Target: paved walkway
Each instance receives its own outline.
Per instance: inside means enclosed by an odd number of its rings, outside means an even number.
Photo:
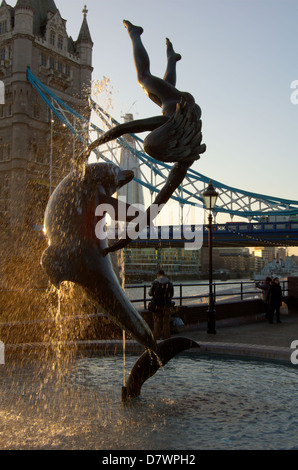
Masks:
[[[178,333],[171,336],[181,336],[190,338],[199,344],[200,348],[195,348],[188,351],[197,353],[226,354],[224,355],[242,356],[261,359],[279,360],[291,364],[291,355],[295,349],[290,347],[293,341],[298,341],[298,311],[281,317],[282,324],[270,324],[259,316],[254,323],[241,323],[241,319],[225,320],[221,322],[217,322],[216,328],[217,332],[215,335],[207,334],[206,329],[206,325],[200,325],[200,327],[195,329],[186,329],[185,327]],[[90,349],[111,350],[115,353],[123,350],[123,340],[95,340],[93,341],[81,341],[78,343],[72,343],[74,347],[80,346],[80,348]],[[40,350],[50,347],[50,344],[42,343],[30,344],[6,345],[6,353],[12,352],[23,351],[35,349]],[[140,353],[144,351],[143,347],[134,340],[127,340],[125,348],[129,352]],[[72,346],[71,341],[67,345]]]
[[[199,343],[202,351],[217,353],[215,352],[239,355],[248,355],[248,356],[281,360],[290,362],[290,356],[294,349],[291,349],[291,344],[294,340],[298,340],[298,312],[289,315],[285,315],[281,317],[282,324],[271,324],[265,320],[259,321],[255,323],[245,324],[233,324],[223,327],[219,326],[215,335],[207,334],[206,329],[195,330],[191,331],[181,331],[181,335],[186,336]]]

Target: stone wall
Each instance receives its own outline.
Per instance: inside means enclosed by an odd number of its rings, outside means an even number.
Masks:
[[[262,313],[264,313],[264,305],[260,299],[256,299],[252,300],[246,300],[237,302],[225,303],[219,303],[215,305],[215,309],[216,321],[242,317],[253,317]],[[207,305],[195,305],[191,306],[187,306],[177,307],[176,310],[177,315],[182,319],[185,325],[198,325],[207,321]],[[152,316],[151,312],[145,310],[141,312],[151,329],[153,325]]]

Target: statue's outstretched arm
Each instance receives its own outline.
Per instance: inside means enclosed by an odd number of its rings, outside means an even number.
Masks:
[[[156,197],[153,203],[145,212],[143,217],[147,219],[145,225],[150,226],[153,220],[158,214],[157,211],[153,211],[154,218],[152,214],[151,207],[153,205],[162,206],[167,203],[170,198],[183,181],[186,175],[188,170],[193,162],[187,161],[189,162],[177,162],[173,167],[169,174],[168,178],[165,184],[161,190]],[[113,244],[105,249],[105,253],[115,252],[127,246],[132,240],[126,232],[126,237]],[[141,225],[141,221],[135,229],[136,233]]]

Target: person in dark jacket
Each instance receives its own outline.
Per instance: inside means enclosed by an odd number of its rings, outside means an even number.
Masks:
[[[259,283],[255,283],[255,287],[262,290],[262,301],[264,305],[266,316],[267,320],[269,317],[269,305],[268,294],[270,286],[272,280],[271,277],[266,276],[265,280],[263,283],[257,282]]]
[[[157,278],[153,282],[149,291],[149,295],[153,298],[149,305],[149,310],[153,311],[154,329],[154,335],[155,339],[160,339],[161,335],[165,339],[170,337],[170,319],[171,313],[170,309],[173,305],[172,298],[174,293],[174,289],[172,284],[169,279],[165,274],[163,270],[159,270],[157,274]]]
[[[157,278],[153,282],[149,291],[149,295],[153,298],[154,303],[159,307],[166,307],[164,306],[170,307],[172,304],[172,299],[174,292],[173,286],[169,279],[165,274],[163,270],[159,270],[157,274]]]
[[[276,315],[276,319],[277,323],[281,323],[280,318],[280,307],[282,303],[283,298],[282,291],[279,281],[279,277],[275,277],[272,281],[268,292],[269,310],[269,322],[273,324],[274,312]]]

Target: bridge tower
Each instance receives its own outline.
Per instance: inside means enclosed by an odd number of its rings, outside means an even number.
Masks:
[[[87,8],[83,9],[83,22],[76,41],[67,35],[66,22],[61,15],[53,0],[18,0],[14,8],[3,0],[0,9],[0,78],[5,84],[5,103],[0,106],[0,212],[1,220],[10,225],[26,223],[30,226],[40,224],[45,203],[49,194],[49,180],[51,175],[54,185],[58,182],[63,174],[69,170],[72,157],[72,145],[69,145],[69,135],[63,131],[63,126],[54,119],[48,107],[27,80],[26,75],[27,67],[60,98],[83,115],[89,118],[88,101],[92,69],[92,50],[93,44],[87,22]]]
[[[66,22],[61,15],[54,0],[18,0],[13,8],[4,0],[0,0],[0,78],[5,87],[5,103],[0,105],[0,280],[5,279],[4,267],[14,256],[28,261],[28,255],[35,250],[31,247],[40,236],[35,229],[42,225],[44,211],[50,192],[71,168],[74,151],[80,152],[79,143],[70,141],[68,132],[54,115],[38,93],[27,80],[27,68],[57,96],[74,109],[89,120],[90,112],[88,101],[91,85],[93,44],[87,21],[87,9],[84,7],[82,24],[76,40],[67,34]],[[40,265],[38,252],[35,257],[36,265]],[[21,272],[20,262],[16,263]]]

